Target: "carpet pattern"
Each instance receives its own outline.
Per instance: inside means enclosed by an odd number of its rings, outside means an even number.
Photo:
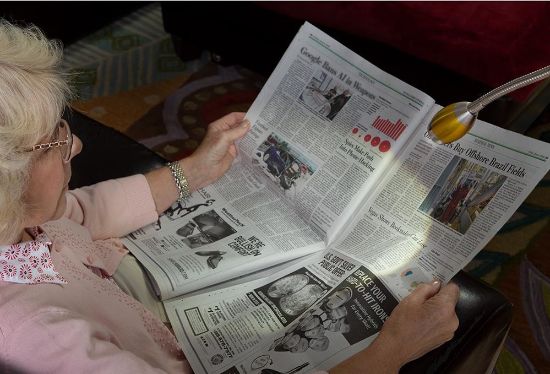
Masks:
[[[246,111],[261,88],[264,78],[239,67],[222,67],[208,63],[206,52],[199,60],[180,62],[172,49],[169,36],[163,32],[159,4],[153,4],[67,48],[66,70],[80,74],[77,84],[80,100],[73,103],[73,108],[107,125],[117,129],[171,160],[189,155],[201,141],[208,123],[230,111]],[[466,271],[496,287],[514,303],[514,321],[508,338],[497,362],[494,372],[510,374],[531,373],[550,373],[550,238],[550,176],[547,175],[500,231],[467,267]],[[550,119],[546,113],[528,133],[528,136],[550,142]]]

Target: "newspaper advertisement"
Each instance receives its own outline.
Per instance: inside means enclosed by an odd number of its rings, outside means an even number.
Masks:
[[[245,166],[235,165],[222,179],[210,186],[195,192],[186,204],[176,203],[158,218],[157,222],[133,232],[124,239],[125,245],[147,268],[162,299],[169,298],[287,261],[324,248],[323,239],[306,224],[282,198],[274,193]]]
[[[519,135],[479,120],[475,128],[458,141],[445,145],[437,145],[427,138],[425,131],[420,131],[410,140],[410,144],[363,208],[348,233],[342,233],[343,240],[336,244],[335,248],[358,260],[369,264],[373,270],[380,274],[386,274],[385,280],[399,296],[405,296],[419,283],[436,278],[446,283],[480,251],[512,215],[547,172],[549,168],[550,149],[546,143]],[[428,118],[439,110],[441,106],[435,106]],[[426,122],[422,128],[427,128]]]
[[[297,35],[247,114],[253,126],[248,135],[239,144],[245,161],[259,168],[279,187],[278,192],[291,200],[301,217],[323,236],[328,232],[327,243],[331,242],[334,236],[353,213],[366,192],[376,184],[384,170],[403,146],[433,104],[433,99],[411,86],[385,73],[307,22]]]
[[[387,288],[370,270],[338,252],[329,250],[312,256],[307,260],[269,278],[205,295],[187,298],[183,302],[177,299],[166,302],[165,306],[179,341],[183,344],[187,358],[191,363],[195,373],[257,373],[264,368],[284,372],[310,371],[315,368],[328,368],[370,344],[398,301]]]

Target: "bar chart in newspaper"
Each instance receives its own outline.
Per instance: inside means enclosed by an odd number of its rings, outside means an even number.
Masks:
[[[391,149],[393,142],[397,141],[407,127],[407,124],[402,121],[402,119],[396,119],[392,120],[379,115],[374,120],[369,121],[371,126],[364,126],[358,125],[358,127],[353,128],[352,133],[355,136],[362,138],[364,142],[384,153]]]
[[[381,132],[386,135],[393,140],[397,140],[406,128],[406,124],[399,119],[395,122],[390,121],[389,119],[385,119],[379,116],[377,116],[372,125],[373,128],[377,129]]]

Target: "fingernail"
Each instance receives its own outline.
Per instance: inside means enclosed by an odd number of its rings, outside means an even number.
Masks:
[[[440,285],[440,281],[436,280],[435,279],[432,283],[434,287],[439,287]]]

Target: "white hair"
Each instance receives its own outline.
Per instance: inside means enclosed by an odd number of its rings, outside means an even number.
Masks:
[[[60,70],[62,55],[62,47],[59,42],[48,40],[36,26],[20,27],[0,19],[0,244],[8,244],[17,239],[21,232],[27,208],[23,198],[32,160],[32,152],[21,152],[37,143],[51,137],[71,95],[70,89],[66,79]]]

